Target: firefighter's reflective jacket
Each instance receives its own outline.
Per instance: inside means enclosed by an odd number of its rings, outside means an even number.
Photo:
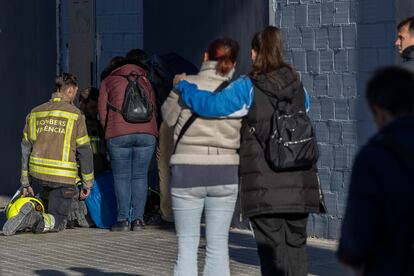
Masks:
[[[72,105],[69,100],[64,94],[58,93],[54,93],[50,101],[34,108],[26,119],[26,124],[23,132],[22,147],[22,163],[21,182],[22,186],[29,186],[29,177],[31,177],[48,182],[75,185],[80,175],[86,188],[92,188],[94,176],[93,171],[93,156],[84,118],[79,109]]]

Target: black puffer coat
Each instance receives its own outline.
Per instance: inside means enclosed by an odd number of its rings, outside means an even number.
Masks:
[[[413,45],[404,49],[403,53],[402,51],[402,55],[403,61],[402,66],[407,69],[414,73],[414,45]]]
[[[254,135],[249,130],[251,125],[255,125],[256,132],[263,141],[268,136],[270,129],[270,119],[274,110],[272,106],[264,92],[273,96],[282,101],[290,101],[293,106],[305,110],[305,95],[298,75],[286,66],[267,75],[260,75],[252,79],[254,86],[254,102],[247,116],[243,121],[241,146],[240,151],[241,201],[242,212],[245,217],[250,217],[263,214],[276,213],[300,213],[319,212],[319,191],[316,167],[300,170],[281,172],[275,172],[268,165],[265,159],[263,150]]]

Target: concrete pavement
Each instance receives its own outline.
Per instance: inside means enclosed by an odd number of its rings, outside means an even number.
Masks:
[[[77,228],[57,233],[52,233],[35,235],[31,233],[23,233],[10,237],[0,236],[0,275],[4,276],[13,275],[34,275],[55,276],[78,275],[91,276],[100,275],[123,276],[156,276],[171,275],[176,255],[176,241],[174,232],[169,230],[149,229],[139,232],[116,233],[100,229],[87,229]],[[260,275],[259,264],[255,242],[249,231],[231,231],[229,244],[231,263],[231,274],[237,276],[249,276]],[[336,242],[314,239],[309,239],[308,243],[309,261],[309,275],[326,275],[333,276],[348,275],[339,266],[334,255]],[[205,253],[205,240],[202,239],[199,248],[199,271],[202,271],[203,262]],[[0,227],[4,219],[4,213],[0,213]]]

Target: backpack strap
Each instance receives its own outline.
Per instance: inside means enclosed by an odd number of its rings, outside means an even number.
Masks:
[[[133,70],[130,74],[126,75],[115,75],[113,76],[117,76],[125,78],[128,82],[134,81],[137,81],[139,78],[145,76],[134,71]],[[107,105],[108,111],[111,110],[120,114],[123,115],[122,110],[113,105],[108,99],[107,101]],[[136,78],[135,80],[131,80],[130,78],[132,77]]]
[[[264,95],[271,105],[274,111],[272,112],[275,112],[278,108],[279,101],[277,98],[273,97],[268,93],[267,93],[256,87],[255,92],[258,91]],[[246,117],[246,125],[247,123],[249,133],[253,135],[256,139],[263,150],[265,150],[265,142],[261,141],[256,132],[256,125],[252,124],[251,125]],[[275,103],[271,100],[274,99],[275,99],[276,102]]]
[[[174,147],[173,154],[175,153],[177,148],[178,144],[185,133],[188,129],[199,116],[195,113],[193,112],[190,118],[186,121],[184,125],[180,131],[179,136],[178,134],[177,140]],[[227,80],[223,82],[213,91],[216,92],[220,91],[226,87],[231,83]]]

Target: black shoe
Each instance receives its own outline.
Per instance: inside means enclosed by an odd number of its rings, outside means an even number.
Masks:
[[[66,229],[75,229],[75,221],[73,220],[68,220],[66,224]]]
[[[164,229],[172,229],[175,227],[174,222],[170,222],[162,219],[163,218],[159,215],[155,215],[155,216],[150,217],[147,221],[146,225],[151,228]]]
[[[131,230],[133,231],[137,231],[145,229],[145,224],[142,220],[138,219],[134,221],[131,224]]]
[[[113,231],[129,231],[129,222],[125,220],[125,221],[118,222],[113,225],[112,225],[110,230]]]
[[[3,227],[3,234],[6,236],[14,235],[17,231],[21,231],[27,229],[31,229],[33,230],[36,225],[42,220],[42,215],[34,209],[33,205],[29,202],[26,202],[21,208],[17,215],[7,220]]]

